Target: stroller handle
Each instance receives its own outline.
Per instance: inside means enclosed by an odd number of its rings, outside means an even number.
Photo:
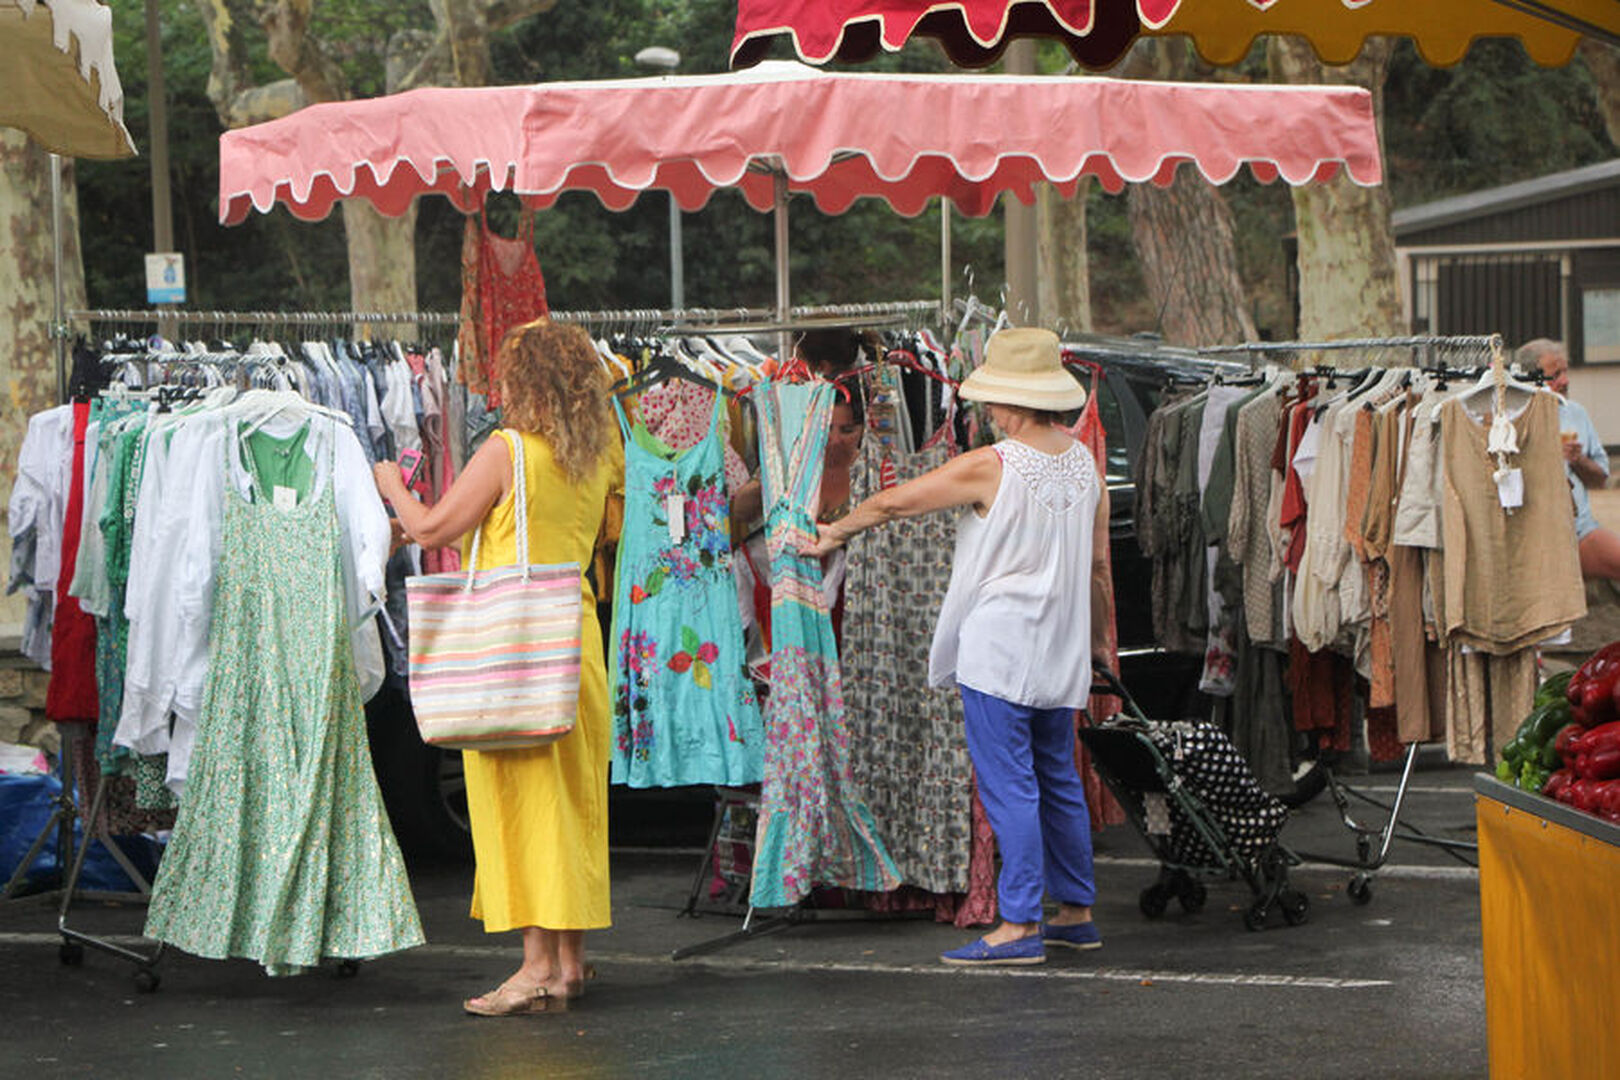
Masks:
[[[1101,657],[1094,657],[1092,664],[1093,693],[1101,692],[1119,698],[1125,711],[1136,719],[1143,720],[1147,719],[1129,691]]]

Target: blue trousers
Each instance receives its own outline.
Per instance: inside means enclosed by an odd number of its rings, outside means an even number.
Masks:
[[[1075,763],[1074,708],[1038,709],[1012,703],[964,686],[959,688],[964,706],[968,749],[977,774],[979,793],[998,843],[1001,860],[998,891],[1001,918],[1011,923],[1041,922],[1043,891],[1059,902],[1090,907],[1095,899],[1090,821],[1083,785]]]

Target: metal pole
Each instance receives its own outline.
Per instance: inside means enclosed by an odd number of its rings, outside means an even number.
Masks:
[[[154,253],[170,253],[174,251],[166,99],[158,0],[146,0],[145,11],[150,123],[150,166],[152,189]],[[162,336],[175,337],[174,324],[160,322],[158,329]],[[173,310],[170,305],[162,305],[159,310]]]
[[[1034,206],[1025,206],[1009,193],[1003,197],[1005,232],[1004,244],[1008,293],[1005,303],[1007,313],[1012,325],[1033,326],[1041,324],[1037,270],[1038,252],[1037,212]],[[1036,70],[1035,43],[1027,38],[1010,43],[1005,54],[1005,72],[1010,75],[1034,75]]]
[[[941,196],[940,242],[942,283],[941,288],[941,326],[950,324],[952,298],[952,219],[951,204],[948,197]]]
[[[776,317],[779,323],[788,323],[790,316],[788,181],[784,165],[773,173],[774,205],[774,229],[776,273]],[[779,334],[778,347],[778,359],[784,363],[790,358],[792,345],[790,332],[784,330]]]
[[[681,211],[674,195],[671,191],[669,198],[670,271],[671,277],[671,306],[674,311],[681,311],[685,309],[684,292],[684,267]]]
[[[64,322],[63,238],[62,229],[62,164],[60,155],[52,152],[49,156],[50,165],[51,221],[53,248],[53,274],[54,282],[53,317],[51,333],[55,343],[55,356],[58,396],[58,402],[68,401],[68,377],[66,361],[66,336]]]

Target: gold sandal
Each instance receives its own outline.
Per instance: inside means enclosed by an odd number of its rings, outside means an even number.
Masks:
[[[553,994],[543,985],[528,989],[518,987],[508,983],[490,992],[463,1002],[464,1011],[470,1015],[496,1017],[567,1011],[569,997]]]

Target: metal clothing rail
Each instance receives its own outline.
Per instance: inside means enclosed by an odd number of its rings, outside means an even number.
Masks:
[[[1485,335],[1380,337],[1324,341],[1248,342],[1230,345],[1200,347],[1195,351],[1202,355],[1216,355],[1237,352],[1293,352],[1384,348],[1488,348],[1503,342],[1500,334]]]
[[[787,321],[777,319],[774,308],[613,309],[551,312],[551,319],[599,327],[646,325],[650,328],[670,327],[679,332],[770,332],[861,324],[871,320],[910,318],[941,312],[938,300],[800,306],[790,309]],[[71,323],[137,323],[150,324],[320,327],[356,324],[398,324],[453,325],[461,321],[460,312],[415,311],[410,312],[305,311],[293,312],[208,310],[84,309],[65,313]]]

